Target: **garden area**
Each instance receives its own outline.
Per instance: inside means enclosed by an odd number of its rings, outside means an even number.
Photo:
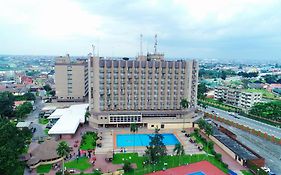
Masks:
[[[93,166],[89,163],[89,159],[86,157],[82,157],[77,159],[76,159],[65,163],[65,167],[68,169],[74,169],[82,171],[84,171],[92,167]]]
[[[272,99],[277,98],[277,96],[270,92],[264,89],[247,89],[244,91],[248,92],[257,93],[261,93],[264,98],[267,98]]]
[[[49,173],[52,167],[52,164],[47,164],[45,165],[41,165],[36,168],[37,175],[38,174],[42,174]]]
[[[96,145],[96,141],[98,138],[97,133],[93,132],[86,132],[82,137],[81,143],[80,145],[80,149],[83,150],[91,150],[95,149]]]
[[[228,172],[228,169],[224,166],[223,162],[219,161],[213,156],[207,156],[206,154],[186,155],[178,155],[173,156],[169,155],[161,157],[159,161],[155,164],[143,164],[147,159],[147,157],[140,156],[139,157],[137,153],[118,153],[114,155],[113,162],[115,164],[123,164],[127,161],[131,163],[135,163],[137,166],[137,168],[125,173],[125,175],[130,175],[134,174],[137,175],[141,175],[155,171],[159,171],[165,169],[171,168],[198,162],[205,160],[208,161],[220,169],[224,172]]]

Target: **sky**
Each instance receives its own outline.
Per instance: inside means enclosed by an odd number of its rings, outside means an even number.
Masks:
[[[77,1],[69,0],[0,0],[0,54],[31,55],[65,55],[65,54],[86,56],[92,49],[91,44],[96,45],[96,52],[101,56],[136,56],[140,51],[140,34],[143,34],[143,52],[153,52],[154,34],[158,35],[158,51],[165,53],[165,57],[182,58],[203,58],[234,59],[249,59],[254,60],[273,59],[277,60],[281,59],[281,0],[275,0],[81,0]]]

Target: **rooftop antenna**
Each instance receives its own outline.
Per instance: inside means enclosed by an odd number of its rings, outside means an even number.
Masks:
[[[143,54],[142,47],[142,39],[143,35],[141,33],[140,35],[140,56],[144,55]]]
[[[94,58],[95,55],[95,47],[92,43],[92,54]]]
[[[157,38],[157,34],[155,34],[155,38],[154,51],[155,55],[157,52],[157,43],[158,45]]]

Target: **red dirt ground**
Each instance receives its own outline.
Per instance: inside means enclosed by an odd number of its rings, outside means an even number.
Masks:
[[[187,165],[174,168],[168,169],[164,171],[159,171],[152,173],[146,174],[149,175],[186,175],[190,173],[198,172],[202,172],[206,175],[226,175],[226,174],[216,167],[207,161],[202,161],[200,162],[199,162]]]

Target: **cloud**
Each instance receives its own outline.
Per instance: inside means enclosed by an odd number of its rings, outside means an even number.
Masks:
[[[159,50],[165,52],[167,56],[213,57],[248,57],[281,56],[276,46],[281,44],[280,30],[281,24],[280,20],[281,16],[281,1],[275,0],[164,0],[139,0],[135,1],[119,0],[100,0],[92,1],[56,0],[42,1],[30,0],[22,1],[10,0],[1,2],[0,11],[0,37],[8,43],[4,48],[0,48],[0,52],[11,53],[40,51],[35,54],[57,54],[68,51],[74,54],[86,55],[89,51],[92,43],[99,45],[101,54],[112,56],[133,56],[137,54],[139,46],[139,33],[144,34],[143,50],[153,51],[153,37],[156,32],[159,37]],[[17,46],[23,42],[25,43],[25,50]],[[240,45],[243,53],[236,52]],[[260,55],[261,49],[267,52]],[[254,53],[259,50],[259,54]]]

